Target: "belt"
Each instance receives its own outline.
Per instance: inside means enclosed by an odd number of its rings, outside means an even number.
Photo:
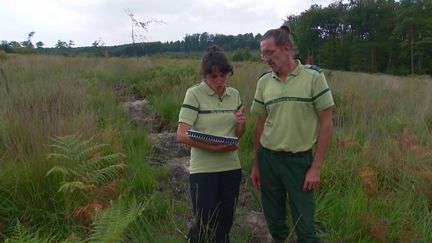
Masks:
[[[307,151],[296,152],[278,151],[268,149],[262,146],[260,147],[264,150],[272,153],[279,156],[292,157],[303,157],[308,155],[312,153],[312,149],[306,150]]]

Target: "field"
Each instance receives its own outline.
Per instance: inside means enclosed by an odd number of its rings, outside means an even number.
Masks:
[[[184,242],[190,215],[190,205],[185,196],[171,190],[173,170],[168,163],[154,163],[158,155],[152,148],[149,129],[132,121],[129,113],[122,108],[122,101],[146,98],[158,114],[159,131],[175,132],[178,112],[186,89],[198,81],[199,59],[171,59],[167,57],[119,58],[93,58],[31,55],[1,55],[0,67],[3,71],[0,76],[0,241],[9,242]],[[336,104],[334,115],[334,132],[323,170],[321,187],[316,192],[318,205],[316,222],[325,242],[432,242],[432,78],[424,76],[403,77],[325,70]],[[254,118],[247,113],[247,131],[241,140],[240,152],[244,178],[241,190],[248,198],[238,207],[235,224],[232,231],[232,242],[246,242],[257,237],[252,225],[243,225],[244,219],[251,212],[260,212],[259,196],[249,181],[252,158],[252,139]],[[230,84],[239,89],[244,103],[249,108],[254,95],[256,80],[267,67],[261,62],[235,62]]]

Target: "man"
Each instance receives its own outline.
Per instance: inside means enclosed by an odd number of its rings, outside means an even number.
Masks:
[[[323,162],[323,158],[330,140],[332,127],[332,109],[334,102],[323,73],[316,66],[302,65],[299,60],[294,60],[294,45],[290,31],[286,25],[280,28],[267,31],[262,38],[260,45],[263,60],[271,67],[272,71],[262,75],[258,81],[255,96],[251,108],[251,113],[257,115],[254,140],[255,158],[251,178],[254,186],[261,189],[262,204],[268,227],[274,242],[284,242],[289,233],[286,217],[286,207],[287,193],[289,197],[289,204],[298,242],[320,242],[314,224],[315,205],[313,192],[320,184],[320,173]]]

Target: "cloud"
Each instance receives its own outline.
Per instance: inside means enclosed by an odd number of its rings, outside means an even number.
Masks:
[[[117,45],[131,42],[131,21],[125,10],[130,9],[138,21],[144,21],[155,19],[163,20],[166,24],[150,24],[147,32],[142,32],[147,41],[168,41],[181,40],[187,34],[207,32],[224,34],[263,33],[268,29],[280,26],[289,14],[298,14],[317,2],[312,0],[292,1],[268,0],[264,2],[255,0],[178,0],[174,2],[166,0],[126,0],[122,1],[112,0],[44,0],[36,1],[25,0],[17,2],[5,1],[0,9],[0,40],[17,41],[26,40],[28,32],[35,31],[34,41],[42,40],[47,46],[54,46],[58,40],[68,41],[73,40],[77,46],[89,46],[93,41],[101,39],[107,45]],[[332,2],[332,0],[321,0],[320,4],[325,6]]]

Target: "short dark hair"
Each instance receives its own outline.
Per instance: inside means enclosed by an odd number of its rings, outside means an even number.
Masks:
[[[269,30],[262,36],[261,41],[268,38],[273,38],[275,42],[275,44],[279,46],[287,44],[290,44],[294,50],[295,47],[290,27],[287,25],[282,25],[280,28],[274,29]]]
[[[233,73],[233,68],[228,59],[224,53],[222,48],[217,45],[212,45],[206,49],[202,58],[201,67],[200,73],[202,77],[204,77],[208,74],[212,74],[212,68],[214,67],[218,67],[222,73],[232,75]]]

